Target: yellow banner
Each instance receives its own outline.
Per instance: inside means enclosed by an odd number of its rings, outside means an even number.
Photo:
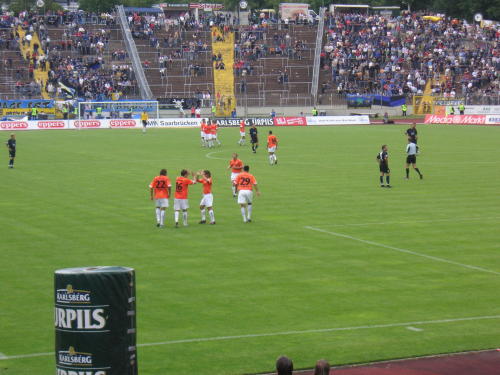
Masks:
[[[27,115],[31,114],[31,108],[11,108],[13,109],[6,108],[2,108],[4,109],[0,109],[0,113],[2,116],[17,115],[25,114]],[[38,113],[51,114],[55,114],[56,112],[56,108],[37,108],[38,112]]]

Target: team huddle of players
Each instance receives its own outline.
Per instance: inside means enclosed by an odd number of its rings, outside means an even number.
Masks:
[[[216,225],[214,210],[213,211],[212,176],[210,170],[201,170],[197,172],[193,172],[183,169],[175,181],[174,204],[174,217],[175,227],[179,227],[179,221],[180,215],[182,212],[183,225],[188,226],[188,215],[189,203],[188,199],[189,185],[193,185],[199,183],[203,185],[202,194],[202,198],[200,202],[200,209],[201,217],[200,224],[205,224],[207,210],[209,217],[209,224]],[[240,207],[244,223],[251,222],[253,195],[253,190],[260,195],[255,177],[249,173],[250,168],[241,161],[235,152],[230,160],[228,169],[231,169],[231,181],[233,197],[237,197],[237,201]],[[162,169],[159,175],[155,177],[149,185],[150,191],[150,199],[155,201],[157,227],[163,228],[165,224],[165,212],[169,205],[169,199],[171,195],[172,185],[166,169]]]
[[[420,171],[416,164],[416,158],[419,153],[419,148],[417,145],[418,133],[416,129],[416,123],[413,123],[410,128],[406,130],[405,134],[408,138],[408,143],[406,147],[406,152],[407,156],[406,161],[406,178],[408,181],[409,177],[410,165],[418,174],[420,179],[423,179],[423,175]],[[381,150],[377,156],[377,162],[379,163],[380,177],[380,186],[383,187],[391,188],[390,181],[390,177],[389,160],[388,149],[387,145],[382,145]],[[386,181],[386,184],[384,184],[384,176]]]
[[[218,127],[217,123],[213,120],[212,121],[208,120],[202,119],[201,124],[201,143],[202,147],[212,148],[217,144],[218,146],[222,145],[217,136]]]

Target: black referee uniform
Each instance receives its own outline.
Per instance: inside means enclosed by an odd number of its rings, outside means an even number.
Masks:
[[[252,126],[249,131],[249,132],[251,139],[251,143],[253,154],[254,152],[255,154],[258,147],[258,132],[256,127]]]
[[[6,145],[9,151],[9,163],[8,167],[11,168],[15,167],[14,166],[14,161],[16,154],[16,141],[15,136],[13,133],[6,143]]]
[[[388,154],[387,147],[385,144],[377,156],[377,159],[379,163],[380,177],[380,183],[381,187],[386,187],[390,188],[391,187],[390,182],[390,171],[388,161]],[[386,185],[384,185],[384,174],[386,178]]]

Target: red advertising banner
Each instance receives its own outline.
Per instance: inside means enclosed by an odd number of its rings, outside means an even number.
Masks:
[[[76,128],[100,128],[101,126],[101,121],[97,120],[76,120],[75,122],[74,120],[73,126]]]
[[[1,122],[0,123],[0,130],[25,130],[29,128],[29,125],[27,121],[3,121]]]
[[[305,126],[307,125],[306,118],[304,117],[275,117],[274,120],[274,125],[277,126]]]
[[[113,120],[110,120],[110,127],[113,128],[125,128],[136,127],[136,121],[132,119],[117,119]]]
[[[36,125],[38,129],[64,129],[66,126],[65,121],[61,121],[56,120],[52,121],[38,121]]]
[[[470,124],[473,125],[483,125],[487,124],[486,119],[487,116],[483,115],[447,115],[449,116],[443,115],[426,115],[424,123],[427,124],[439,124],[462,125]]]

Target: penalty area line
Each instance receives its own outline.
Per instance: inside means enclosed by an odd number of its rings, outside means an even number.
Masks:
[[[137,347],[150,347],[190,343],[195,343],[232,340],[252,338],[269,337],[322,333],[350,331],[369,329],[377,329],[401,327],[408,327],[424,325],[451,323],[469,321],[487,320],[494,319],[500,319],[500,315],[492,315],[488,316],[483,316],[443,319],[435,320],[419,321],[396,323],[357,326],[317,329],[286,331],[282,332],[262,333],[228,336],[223,336],[185,339],[168,341],[138,344]],[[54,351],[47,353],[38,353],[17,355],[0,357],[0,360],[5,360],[54,355]]]
[[[363,243],[374,246],[388,249],[403,253],[421,257],[440,262],[454,265],[482,272],[500,275],[500,272],[472,265],[465,264],[457,262],[444,258],[442,258],[421,253],[406,249],[396,247],[388,245],[351,236],[344,234],[326,230],[319,228],[309,226],[305,226],[304,228],[310,230],[326,234],[337,237],[344,238]]]

